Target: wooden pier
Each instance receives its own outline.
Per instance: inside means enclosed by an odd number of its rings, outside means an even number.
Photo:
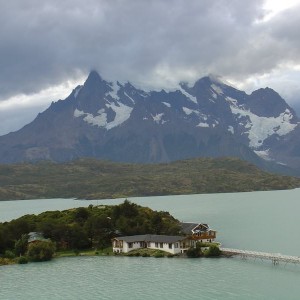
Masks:
[[[271,260],[274,265],[278,265],[280,263],[278,262],[299,264],[300,262],[300,257],[294,256],[283,255],[279,253],[271,253],[252,251],[235,249],[225,248],[220,248],[220,249],[224,254],[233,255],[237,255],[239,256],[243,259],[250,258],[266,260]]]

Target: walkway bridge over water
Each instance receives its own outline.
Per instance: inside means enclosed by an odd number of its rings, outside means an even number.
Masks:
[[[233,255],[237,255],[244,259],[249,258],[271,260],[274,265],[280,264],[278,263],[280,262],[289,263],[300,264],[300,257],[294,256],[283,255],[279,253],[271,253],[252,251],[235,249],[225,248],[220,248],[220,250],[225,253],[223,254]]]

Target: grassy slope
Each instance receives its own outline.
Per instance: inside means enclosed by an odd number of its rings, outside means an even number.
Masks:
[[[60,197],[69,198],[85,198],[96,199],[138,196],[207,193],[231,192],[286,189],[300,187],[300,179],[284,176],[280,176],[263,172],[251,164],[233,158],[215,159],[200,158],[175,162],[168,164],[122,164],[89,159],[83,159],[69,163],[57,164],[47,162],[36,164],[0,165],[0,200],[13,199],[54,198]]]

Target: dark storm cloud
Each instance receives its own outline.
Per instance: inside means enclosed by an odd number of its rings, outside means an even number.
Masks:
[[[0,100],[18,93],[33,93],[68,79],[77,78],[92,69],[97,69],[105,78],[112,79],[128,80],[142,84],[147,82],[155,84],[165,76],[175,77],[179,80],[185,80],[188,72],[197,77],[210,73],[216,73],[235,78],[241,78],[271,70],[281,63],[298,61],[299,51],[292,50],[299,46],[297,27],[299,13],[291,10],[289,18],[274,18],[272,26],[267,22],[259,22],[263,16],[262,0],[243,1],[237,0],[203,0],[199,1],[169,0],[109,0],[105,1],[93,0],[82,1],[70,0],[60,1],[14,0],[1,4],[0,17]],[[289,47],[293,48],[287,56],[281,54]]]

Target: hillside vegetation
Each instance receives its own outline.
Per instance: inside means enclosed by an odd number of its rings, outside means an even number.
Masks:
[[[98,199],[140,196],[169,195],[186,194],[253,191],[288,189],[300,187],[300,179],[286,176],[281,176],[263,172],[253,165],[235,158],[209,159],[200,158],[174,162],[167,164],[136,164],[116,163],[91,159],[82,159],[69,163],[59,164],[47,162],[32,164],[0,165],[0,200],[21,199],[56,198],[69,198]]]
[[[23,255],[27,254],[28,238],[28,232],[38,232],[42,233],[44,237],[54,242],[57,250],[78,250],[95,248],[102,249],[111,246],[111,239],[117,235],[154,234],[178,235],[180,231],[179,221],[177,220],[167,212],[161,211],[154,211],[149,208],[137,205],[126,200],[122,204],[114,206],[95,206],[91,205],[87,208],[82,207],[78,208],[61,211],[50,211],[42,213],[38,215],[26,215],[17,219],[8,222],[0,223],[0,266],[1,264],[1,256],[15,256]],[[6,255],[8,252],[13,255]]]

